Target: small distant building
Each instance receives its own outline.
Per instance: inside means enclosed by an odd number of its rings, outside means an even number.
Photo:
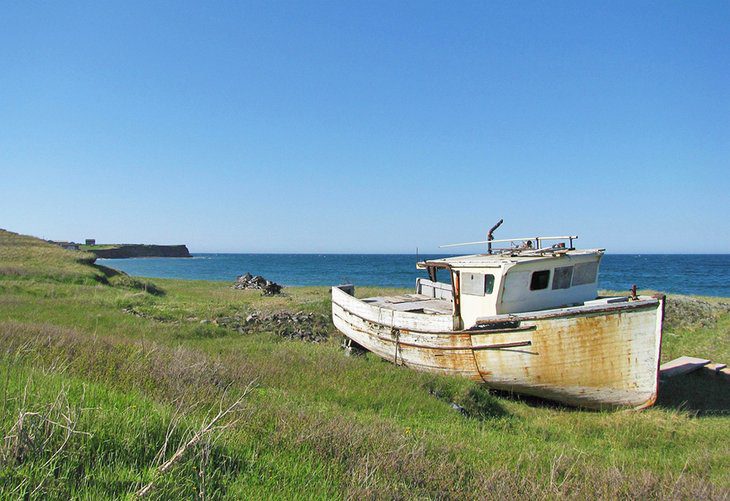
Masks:
[[[85,239],[85,245],[96,245],[96,243],[95,239]]]
[[[76,251],[80,250],[80,244],[74,243],[76,242],[56,241],[48,241],[55,244],[67,250],[76,250]]]

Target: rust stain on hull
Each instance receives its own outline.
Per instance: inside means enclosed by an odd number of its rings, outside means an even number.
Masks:
[[[362,310],[362,304],[349,308],[347,297],[333,296],[333,321],[338,329],[354,341],[385,359],[414,369],[444,374],[456,374],[498,388],[555,400],[570,405],[592,408],[627,407],[642,408],[652,405],[656,397],[663,302],[658,300],[638,308],[636,304],[603,311],[572,312],[563,316],[554,314],[528,316],[530,328],[495,331],[464,331],[424,332],[366,320],[352,310]]]

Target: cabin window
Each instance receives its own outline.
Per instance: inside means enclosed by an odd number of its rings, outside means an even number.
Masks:
[[[548,286],[550,274],[550,270],[540,270],[532,273],[531,281],[530,286],[530,290],[539,290],[546,289]]]
[[[495,276],[491,274],[468,273],[462,272],[461,275],[461,289],[464,294],[479,296],[484,296],[492,293],[494,288]]]
[[[555,268],[553,276],[552,287],[553,290],[558,289],[568,289],[571,285],[571,281],[573,274],[573,266],[569,266],[565,267],[559,267]]]
[[[590,262],[586,263],[575,264],[572,280],[572,285],[574,286],[594,283],[596,281],[598,268],[598,262]]]

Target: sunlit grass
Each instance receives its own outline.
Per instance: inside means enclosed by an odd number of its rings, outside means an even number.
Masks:
[[[154,495],[166,498],[219,497],[466,497],[470,498],[531,497],[724,497],[730,487],[727,413],[700,413],[673,400],[642,412],[588,412],[491,392],[469,381],[415,372],[387,363],[374,356],[345,357],[333,327],[329,341],[317,344],[288,340],[266,331],[243,334],[214,324],[217,318],[254,312],[303,311],[329,316],[329,290],[321,287],[286,288],[284,297],[262,297],[259,292],[233,290],[229,283],[154,279],[154,285],[108,272],[80,261],[77,254],[25,237],[0,232],[0,397],[2,433],[6,438],[0,466],[0,496],[115,498],[129,496],[149,481],[156,481]],[[663,348],[667,355],[695,354],[727,362],[729,317],[722,313],[713,327],[669,327]],[[154,477],[168,430],[174,429],[163,456],[167,458],[217,410],[220,404],[236,398],[254,380],[255,388],[226,427],[191,449],[168,476]],[[72,420],[77,433],[62,447],[65,430],[44,422],[24,456],[13,455],[13,430],[22,412],[35,412],[59,424],[65,423],[60,410]],[[357,295],[374,295],[382,291],[362,288]],[[452,402],[468,410],[466,416],[452,408]]]

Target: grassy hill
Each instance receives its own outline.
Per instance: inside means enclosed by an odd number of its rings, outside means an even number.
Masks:
[[[320,497],[453,498],[555,497],[688,498],[726,499],[730,491],[729,405],[727,388],[689,377],[661,390],[659,405],[642,412],[588,412],[491,392],[469,381],[414,372],[371,357],[345,357],[329,319],[329,292],[323,287],[287,288],[285,296],[265,298],[255,291],[233,291],[228,283],[155,279],[153,284],[92,264],[87,254],[64,250],[31,237],[0,231],[0,431],[0,498],[131,498],[144,486],[152,498]],[[682,299],[689,307],[671,314],[665,336],[664,359],[686,354],[730,362],[730,315],[720,302]],[[290,323],[278,321],[275,312],[304,312],[305,328],[319,331],[328,340],[316,343],[296,339]],[[201,434],[217,413],[230,407],[230,411]],[[686,311],[701,311],[697,321]]]

